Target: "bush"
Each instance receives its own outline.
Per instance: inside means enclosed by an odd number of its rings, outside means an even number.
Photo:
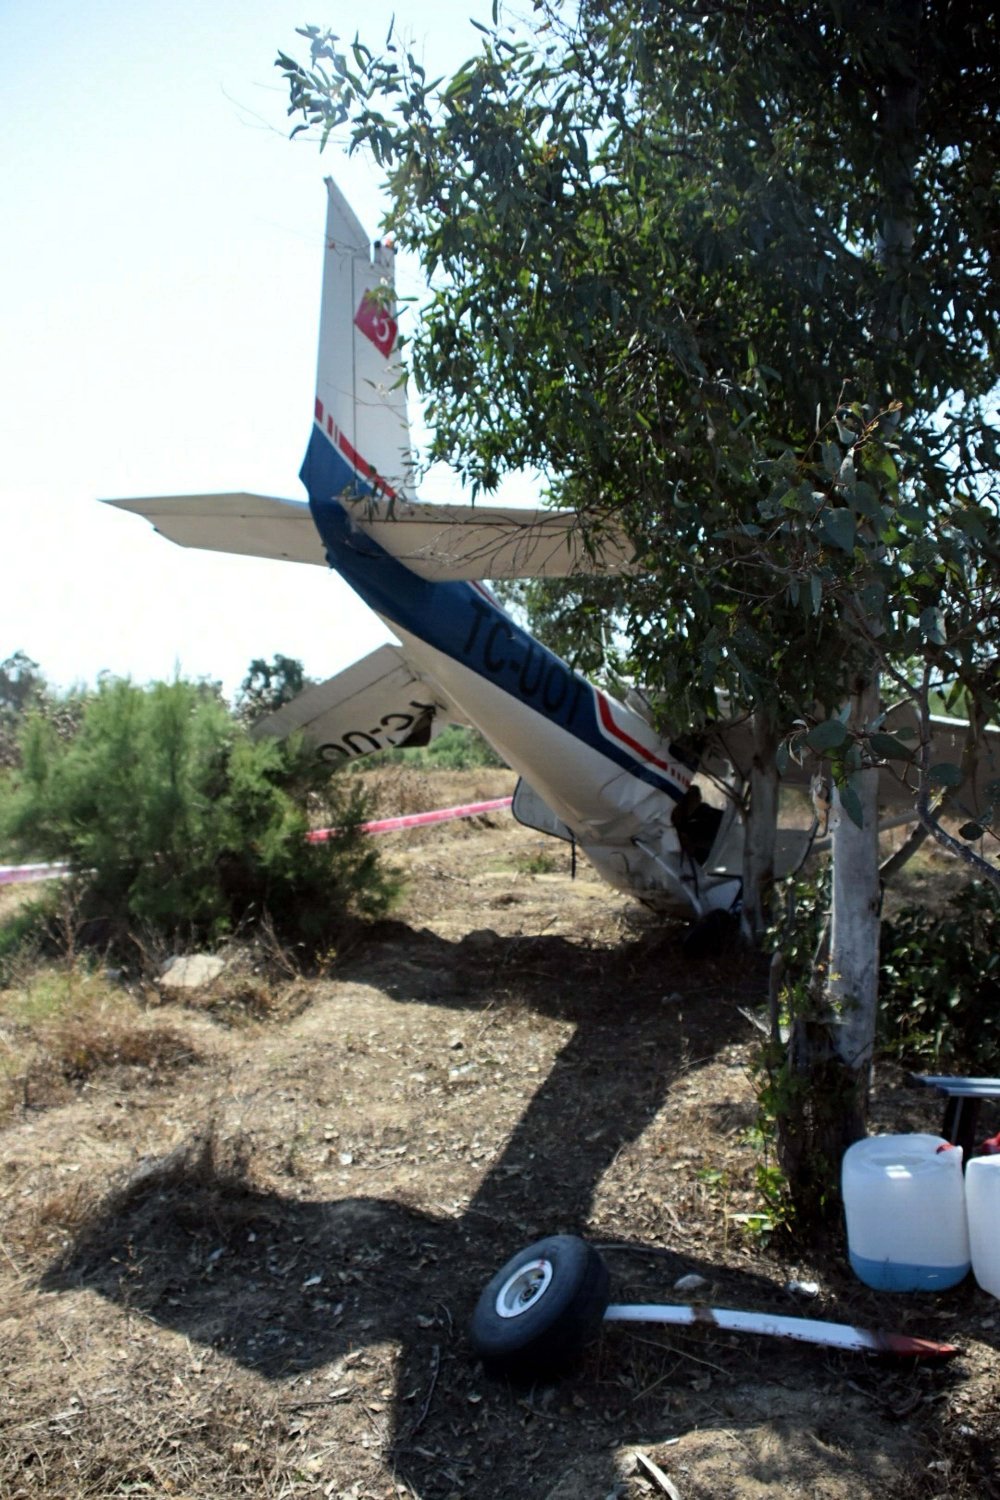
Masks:
[[[210,690],[182,680],[140,688],[128,680],[105,680],[86,704],[78,734],[67,744],[41,714],[28,716],[21,738],[22,767],[0,780],[0,843],[22,858],[67,861],[74,871],[79,914],[112,942],[134,926],[174,939],[211,940],[245,923],[268,917],[281,941],[317,948],[332,941],[349,917],[381,915],[394,893],[393,881],[382,870],[376,850],[359,829],[367,810],[356,783],[334,776],[299,740],[254,742]],[[306,842],[310,814],[342,832],[322,845]]]
[[[996,1075],[1000,1061],[1000,895],[992,884],[972,882],[950,900],[942,913],[914,908],[882,926],[879,1024],[881,1045],[908,1063]]]
[[[433,769],[454,771],[473,770],[483,767],[502,767],[506,764],[477,730],[459,725],[448,725],[425,746],[381,751],[351,763],[356,770],[367,770],[380,765],[404,764],[417,769]]]

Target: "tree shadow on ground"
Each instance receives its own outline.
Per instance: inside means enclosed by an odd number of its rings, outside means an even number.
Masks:
[[[541,1013],[576,1022],[573,1032],[462,1215],[448,1218],[377,1197],[303,1201],[254,1182],[253,1167],[204,1134],[148,1167],[107,1198],[41,1282],[45,1291],[85,1287],[221,1353],[271,1382],[322,1369],[362,1348],[388,1344],[398,1347],[395,1400],[384,1461],[424,1500],[489,1492],[492,1500],[547,1496],[584,1449],[589,1458],[586,1491],[602,1498],[616,1487],[613,1451],[649,1421],[650,1407],[640,1399],[643,1383],[690,1382],[690,1369],[650,1375],[643,1340],[611,1327],[562,1386],[523,1390],[485,1379],[464,1333],[469,1315],[486,1280],[520,1247],[545,1234],[583,1230],[600,1180],[622,1150],[639,1137],[663,1105],[678,1074],[710,1058],[744,1028],[731,1002],[688,1015],[682,1030],[670,992],[669,951],[597,953],[559,939],[487,939],[451,945],[434,936],[394,933],[409,970],[389,943],[380,984],[401,1001],[429,999],[415,972],[423,968],[440,1005],[466,1009],[481,985],[462,983],[463,961],[482,963]],[[721,1272],[695,1255],[631,1258],[629,1296],[664,1301],[677,1275],[696,1270],[712,1278],[720,1304],[773,1308],[774,1282],[750,1270]],[[731,974],[728,988],[748,1000],[753,986],[744,966]],[[805,1356],[795,1349],[778,1352],[771,1363],[796,1370]],[[609,1252],[615,1294],[624,1252]]]

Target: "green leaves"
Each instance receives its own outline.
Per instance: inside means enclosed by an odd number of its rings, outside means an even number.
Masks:
[[[911,1066],[922,1065],[972,1074],[987,1074],[994,1070],[1000,1039],[1000,893],[989,884],[971,881],[941,909],[928,910],[912,905],[883,927],[880,989],[883,1044]]]
[[[834,718],[817,724],[805,737],[805,744],[812,750],[821,755],[844,746],[848,739],[848,731],[846,725],[838,719]]]
[[[874,755],[883,760],[891,760],[912,761],[914,752],[904,743],[894,735],[880,731],[874,731],[868,737],[869,744]]]
[[[940,762],[930,767],[928,771],[928,779],[934,786],[942,788],[956,788],[962,785],[964,778],[961,767],[953,763],[945,762]]]
[[[850,781],[837,787],[840,804],[845,813],[858,828],[863,828],[864,824],[863,809],[860,797],[856,788]]]
[[[821,524],[821,533],[824,539],[847,554],[853,554],[856,536],[856,526],[854,516],[845,507],[825,511]]]

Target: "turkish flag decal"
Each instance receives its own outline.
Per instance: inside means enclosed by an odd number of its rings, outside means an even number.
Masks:
[[[395,343],[397,332],[397,322],[387,311],[378,298],[369,292],[365,292],[354,318],[355,325],[375,346],[384,357],[388,358]]]

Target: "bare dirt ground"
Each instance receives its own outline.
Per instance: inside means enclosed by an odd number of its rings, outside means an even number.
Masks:
[[[128,997],[133,1027],[163,1044],[110,1050],[103,1066],[23,1094],[0,1134],[0,1494],[4,1497],[343,1497],[352,1500],[632,1500],[668,1492],[636,1453],[655,1462],[684,1499],[996,1497],[1000,1306],[971,1282],[941,1296],[878,1296],[851,1277],[841,1237],[810,1253],[750,1236],[735,1216],[757,1209],[750,1061],[764,976],[745,956],[685,961],[678,928],[660,926],[581,870],[570,880],[569,853],[499,816],[392,836],[385,852],[410,878],[398,913],[314,980],[289,979],[266,1017],[237,1023],[233,987],[185,1008],[147,991]],[[681,1275],[700,1273],[708,1302],[900,1329],[960,1344],[961,1356],[945,1367],[892,1366],[802,1345],[718,1333],[611,1326],[565,1379],[517,1387],[488,1378],[468,1347],[465,1325],[483,1284],[520,1247],[554,1232],[582,1233],[605,1250],[615,1300],[686,1300],[671,1289]],[[506,772],[473,776],[390,775],[381,793],[385,813],[499,795],[509,789]],[[879,1075],[872,1129],[938,1129],[939,1109],[889,1070]],[[811,1301],[786,1290],[792,1280],[819,1284]]]

